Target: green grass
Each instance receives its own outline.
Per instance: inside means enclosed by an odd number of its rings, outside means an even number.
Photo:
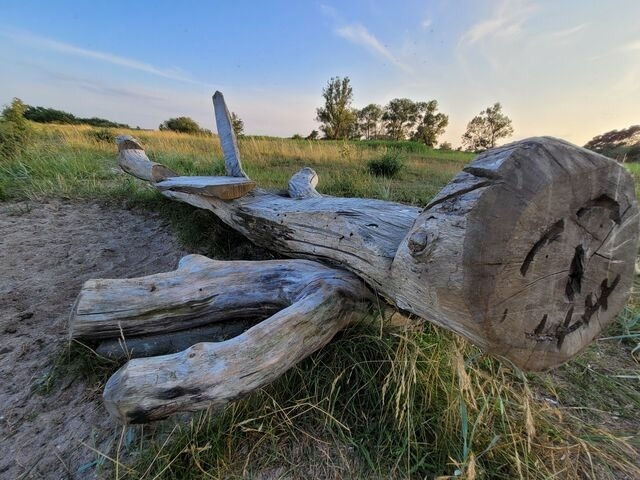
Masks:
[[[638,436],[640,315],[640,300],[636,294],[617,322],[586,353],[550,373],[527,374],[489,357],[452,334],[427,323],[400,330],[377,317],[339,334],[328,346],[306,359],[273,383],[218,412],[209,411],[141,427],[124,427],[119,449],[108,452],[114,478],[146,479],[265,478],[415,478],[520,479],[636,478],[640,477]],[[135,205],[163,213],[187,247],[218,258],[259,258],[265,254],[219,223],[212,214],[164,199],[142,182],[117,172],[114,147],[103,130],[97,133],[85,126],[35,126],[34,140],[19,157],[0,162],[0,195],[5,199],[86,198]],[[239,142],[246,172],[264,188],[285,188],[289,176],[303,166],[311,166],[320,174],[319,190],[332,195],[373,197],[423,205],[473,157],[459,152],[440,152],[412,142],[331,142],[249,137]],[[213,137],[135,131],[151,158],[187,175],[222,174],[222,154]],[[82,375],[91,388],[98,388],[117,365],[100,362],[86,348],[76,345],[62,350],[38,384],[38,393],[45,395],[68,376]],[[374,177],[366,169],[369,161],[401,150],[406,166],[392,179]],[[640,169],[630,164],[630,170],[640,181]]]

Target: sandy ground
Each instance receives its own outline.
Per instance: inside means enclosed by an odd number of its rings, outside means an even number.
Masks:
[[[121,431],[102,406],[99,391],[92,391],[81,378],[61,378],[47,395],[35,394],[33,387],[67,340],[67,321],[71,306],[84,281],[91,278],[118,278],[139,276],[173,269],[183,254],[167,225],[151,213],[131,211],[90,203],[51,202],[47,203],[0,203],[0,479],[31,478],[96,478],[96,469],[87,466],[99,456],[83,443],[105,452]]]

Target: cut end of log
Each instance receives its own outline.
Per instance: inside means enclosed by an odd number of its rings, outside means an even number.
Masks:
[[[525,140],[481,154],[436,197],[420,216],[402,244],[394,261],[396,280],[405,284],[398,305],[464,335],[473,342],[527,370],[541,370],[559,365],[580,352],[613,320],[626,303],[632,283],[638,240],[638,210],[633,179],[622,165],[598,154],[557,139],[544,137]]]

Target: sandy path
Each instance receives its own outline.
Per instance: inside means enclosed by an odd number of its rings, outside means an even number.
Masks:
[[[76,203],[53,201],[47,203],[0,203],[0,478],[93,478],[97,475],[92,467],[79,472],[80,467],[95,460],[97,455],[80,442],[93,445],[103,452],[119,431],[114,421],[109,418],[100,401],[100,392],[91,391],[83,380],[71,378],[61,379],[46,396],[32,392],[32,386],[51,362],[52,357],[64,344],[67,334],[67,320],[70,308],[83,282],[91,278],[115,278],[139,276],[174,269],[182,252],[167,226],[154,214],[117,209],[94,203]]]

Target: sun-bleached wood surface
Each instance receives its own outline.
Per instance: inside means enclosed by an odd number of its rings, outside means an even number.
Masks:
[[[633,277],[638,235],[638,210],[633,181],[623,165],[595,153],[554,138],[537,136],[480,154],[424,208],[377,200],[323,196],[317,192],[318,174],[306,167],[292,177],[287,194],[278,195],[256,188],[231,201],[160,185],[169,181],[153,182],[164,196],[212,211],[224,222],[257,244],[288,257],[313,260],[354,274],[390,304],[460,334],[492,354],[507,359],[523,369],[540,370],[562,364],[586,347],[615,317],[626,302]],[[245,178],[234,137],[224,150],[228,176]],[[228,112],[221,95],[213,98],[217,117],[222,117],[224,135],[229,136]],[[154,333],[144,319],[132,314],[130,322],[123,318],[121,326],[139,324],[140,333]],[[163,360],[135,359],[137,369],[150,368]],[[81,336],[99,338],[101,330],[97,322]],[[196,356],[201,371],[207,369],[208,353]],[[126,397],[135,399],[135,385],[129,382]],[[184,357],[176,353],[170,361],[182,364]],[[124,396],[108,394],[119,402],[127,402]],[[123,305],[131,304],[122,286]],[[151,169],[140,160],[138,170]],[[149,296],[149,309],[154,310],[153,296]],[[190,305],[187,297],[177,310]],[[238,337],[261,327],[263,321]],[[216,392],[227,400],[235,396]],[[91,304],[87,297],[77,306]],[[122,384],[110,381],[109,389]],[[82,317],[75,313],[72,325]],[[187,404],[203,406],[192,399]],[[210,395],[207,402],[217,405]]]

